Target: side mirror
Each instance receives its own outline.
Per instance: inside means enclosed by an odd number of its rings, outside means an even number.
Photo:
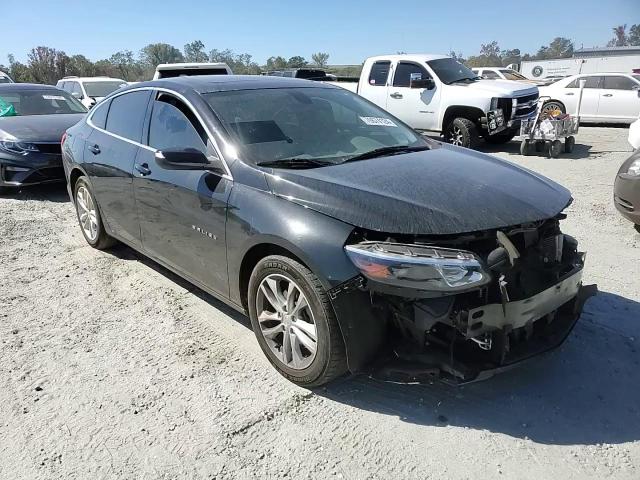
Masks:
[[[192,148],[184,149],[169,149],[155,152],[155,157],[156,163],[162,168],[168,170],[206,170],[218,173],[224,173],[221,161],[217,158],[210,160],[202,151]]]
[[[83,99],[82,98],[82,94],[78,92],[73,92],[71,93],[72,97],[73,97],[79,100]]]
[[[433,79],[431,78],[427,78],[423,79],[411,79],[410,82],[410,88],[423,89],[431,90],[435,88],[435,83]]]

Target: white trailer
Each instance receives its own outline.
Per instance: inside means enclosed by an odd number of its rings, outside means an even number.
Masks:
[[[640,69],[640,54],[631,54],[627,55],[583,56],[563,59],[547,60],[523,61],[520,66],[520,73],[530,79],[544,79],[550,77],[564,77],[577,74],[588,73],[599,73],[603,72],[616,73],[632,73],[634,69]]]

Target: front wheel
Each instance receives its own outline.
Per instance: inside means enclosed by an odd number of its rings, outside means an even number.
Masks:
[[[106,233],[101,217],[99,209],[94,197],[91,187],[85,177],[80,177],[76,182],[74,189],[74,201],[78,219],[82,233],[88,243],[93,247],[100,250],[108,248],[114,244],[115,240]]]
[[[476,124],[472,121],[466,118],[459,117],[450,122],[450,123],[445,130],[445,140],[449,143],[454,145],[472,149],[474,149],[478,146],[480,138]]]
[[[268,256],[260,261],[254,269],[249,282],[248,295],[248,305],[252,327],[262,350],[277,371],[292,382],[304,387],[316,387],[324,384],[344,373],[347,369],[345,347],[338,324],[329,299],[318,278],[307,268],[293,259],[283,256]]]

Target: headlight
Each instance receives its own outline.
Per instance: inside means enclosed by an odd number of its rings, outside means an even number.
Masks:
[[[640,159],[637,159],[631,163],[628,169],[627,174],[629,175],[636,176],[640,176]]]
[[[481,263],[473,253],[459,250],[435,247],[379,242],[364,242],[357,244],[344,246],[347,255],[364,276],[373,281],[395,286],[429,291],[450,292],[462,291],[488,283],[492,277],[483,270]]]
[[[35,144],[17,141],[0,141],[0,148],[10,153],[22,155],[25,155],[30,152],[37,152],[38,150]]]

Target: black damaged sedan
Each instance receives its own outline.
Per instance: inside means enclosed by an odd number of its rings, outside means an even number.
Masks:
[[[60,181],[64,181],[64,174],[61,157],[61,138],[65,130],[79,121],[87,111],[83,105],[67,93],[54,87],[45,85],[12,83],[0,85],[0,193],[9,193],[21,186]]]
[[[346,372],[373,372],[390,379],[416,381],[439,376],[458,382],[475,380],[561,344],[579,317],[585,295],[581,280],[584,258],[575,240],[559,229],[572,196],[565,188],[537,174],[490,156],[423,138],[391,115],[351,92],[321,83],[273,77],[193,76],[143,83],[115,92],[67,132],[63,155],[70,196],[75,204],[81,231],[90,245],[103,250],[118,239],[249,316],[259,344],[272,365],[292,382],[309,387],[323,384]]]

